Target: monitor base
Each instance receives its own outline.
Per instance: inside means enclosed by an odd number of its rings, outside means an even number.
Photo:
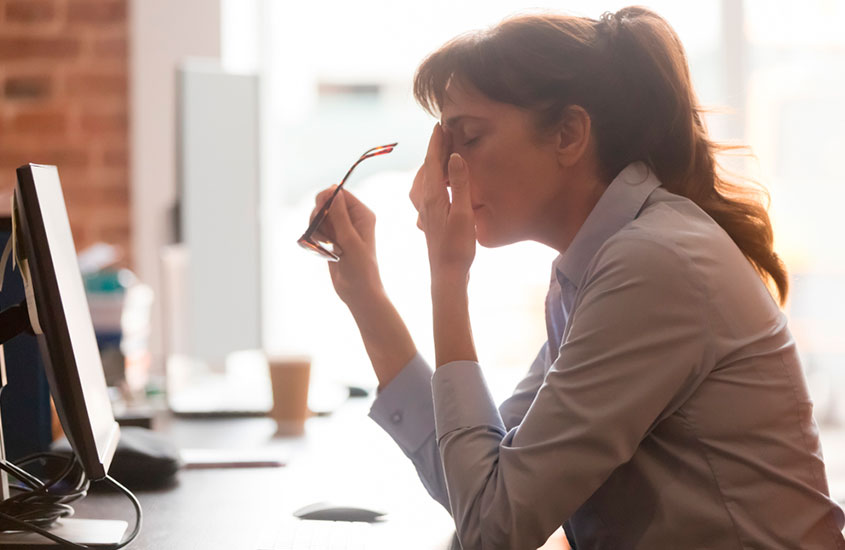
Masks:
[[[127,522],[119,520],[73,519],[61,519],[56,522],[54,526],[49,529],[51,533],[77,544],[94,545],[114,545],[120,543],[128,526]],[[0,548],[7,547],[14,547],[35,550],[39,548],[57,548],[58,544],[38,534],[30,532],[9,532],[0,534]]]

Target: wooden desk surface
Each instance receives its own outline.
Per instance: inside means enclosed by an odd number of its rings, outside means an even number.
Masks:
[[[450,515],[427,494],[410,462],[384,432],[367,416],[369,400],[355,399],[331,416],[308,419],[303,437],[274,438],[275,422],[265,418],[219,419],[193,419],[167,418],[157,427],[181,448],[257,449],[278,451],[289,464],[281,468],[259,468],[182,470],[173,488],[134,491],[143,506],[144,520],[141,534],[129,548],[135,550],[259,550],[274,533],[297,520],[290,514],[300,507],[317,501],[328,501],[375,508],[390,513],[390,520],[383,525],[402,536],[402,549],[433,549],[449,542],[454,529]],[[76,517],[132,519],[133,511],[124,495],[107,492],[95,492],[76,504]]]

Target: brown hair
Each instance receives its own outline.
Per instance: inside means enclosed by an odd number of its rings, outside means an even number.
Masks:
[[[614,14],[606,13],[599,20],[558,14],[517,15],[488,30],[459,35],[427,57],[417,70],[414,81],[414,97],[428,112],[436,115],[442,107],[446,85],[453,76],[465,80],[490,99],[526,108],[537,114],[538,130],[551,129],[558,123],[566,105],[580,105],[590,114],[602,174],[608,182],[632,161],[645,161],[655,172],[666,190],[691,199],[726,231],[765,281],[773,281],[782,304],[786,299],[788,284],[786,269],[773,248],[773,233],[767,211],[752,187],[727,180],[716,160],[716,154],[732,147],[716,144],[709,138],[701,117],[702,113],[691,82],[685,51],[676,33],[662,17],[643,7],[625,7]]]

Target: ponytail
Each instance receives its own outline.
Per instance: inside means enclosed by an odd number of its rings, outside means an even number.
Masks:
[[[608,133],[611,150],[602,151],[601,142],[599,147],[602,164],[618,171],[633,160],[644,160],[651,166],[667,190],[692,200],[725,230],[763,278],[774,283],[781,303],[785,301],[788,291],[788,279],[785,266],[773,249],[773,231],[767,211],[751,187],[730,181],[720,172],[716,156],[731,147],[719,145],[710,140],[702,120],[702,112],[693,89],[684,49],[677,35],[665,20],[645,8],[627,7],[614,14],[604,14],[596,26],[604,40],[605,54],[612,60],[634,117],[619,112],[619,119],[608,121],[617,131]],[[623,134],[628,143],[617,143]]]

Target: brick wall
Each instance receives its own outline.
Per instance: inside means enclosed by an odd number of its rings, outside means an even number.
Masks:
[[[99,240],[124,247],[125,256],[129,258],[128,105],[127,0],[0,0],[0,190],[15,185],[14,167],[30,162],[58,165],[77,250]]]

